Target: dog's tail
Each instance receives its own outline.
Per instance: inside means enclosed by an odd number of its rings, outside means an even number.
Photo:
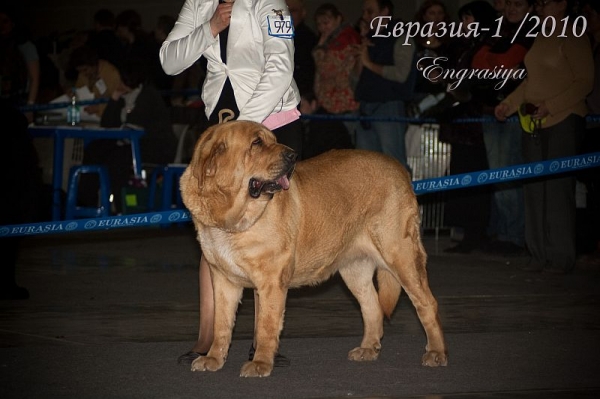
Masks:
[[[404,256],[398,261],[403,263],[408,262],[412,263],[419,275],[425,275],[425,271],[427,259],[427,255],[422,243],[420,235],[420,216],[416,211],[407,218],[404,230],[405,234],[403,238],[404,248],[401,252]],[[385,316],[389,319],[391,316],[398,302],[402,289],[402,285],[401,280],[396,270],[391,270],[383,268],[379,268],[377,272],[378,296],[381,308]]]
[[[377,270],[376,278],[377,276],[378,297],[381,308],[385,316],[390,319],[393,312],[398,302],[402,289],[402,287],[397,277],[393,275],[390,271],[381,268]]]

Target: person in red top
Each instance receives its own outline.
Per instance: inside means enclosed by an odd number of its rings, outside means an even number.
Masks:
[[[329,113],[336,114],[351,113],[357,111],[359,105],[354,98],[354,93],[350,84],[350,73],[355,64],[355,57],[353,53],[353,46],[360,44],[361,39],[359,34],[351,25],[343,23],[343,15],[335,5],[328,3],[320,6],[315,13],[315,19],[319,37],[319,41],[313,52],[316,67],[315,82],[315,94],[322,107]]]
[[[534,0],[507,0],[503,12],[504,19],[499,37],[490,36],[485,44],[475,53],[471,64],[472,68],[493,70],[495,68],[522,68],[523,60],[534,40],[525,36],[532,29],[527,23],[518,36],[514,37],[527,13],[533,13]],[[520,182],[499,184],[494,187],[490,220],[487,234],[494,239],[486,247],[487,252],[508,255],[515,255],[524,252],[524,234],[525,224],[523,192]],[[521,150],[521,130],[518,123],[488,123],[483,125],[483,135],[489,167],[493,169],[522,163]],[[507,82],[501,89],[494,87],[497,82],[490,82],[477,96],[484,101],[483,110],[484,114],[493,115],[494,107],[520,84],[520,79]]]

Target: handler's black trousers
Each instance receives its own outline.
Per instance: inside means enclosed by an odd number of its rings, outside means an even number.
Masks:
[[[575,191],[576,180],[574,175],[564,175],[560,174],[533,180],[526,180],[523,185],[525,200],[525,231],[527,247],[532,256],[532,260],[546,268],[569,271],[574,268],[576,257],[576,214]],[[572,114],[560,123],[550,127],[540,129],[535,136],[523,132],[523,160],[527,163],[577,155],[585,130],[585,118]]]

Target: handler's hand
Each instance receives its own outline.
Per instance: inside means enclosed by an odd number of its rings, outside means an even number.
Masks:
[[[532,118],[537,119],[542,119],[548,116],[550,113],[544,101],[543,103],[536,104],[536,110],[534,114],[533,113]]]
[[[234,0],[225,0],[225,2],[219,4],[210,20],[211,33],[213,34],[213,37],[215,37],[222,31],[229,26],[231,18],[231,14]]]
[[[507,119],[508,105],[503,103],[500,103],[495,107],[494,112],[496,119],[500,121],[504,121]]]

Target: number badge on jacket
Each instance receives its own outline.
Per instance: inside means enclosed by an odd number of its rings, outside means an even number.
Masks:
[[[270,36],[288,39],[292,39],[294,36],[294,27],[292,19],[290,15],[284,15],[283,10],[279,10],[273,9],[274,15],[267,16],[268,28],[268,33]]]

